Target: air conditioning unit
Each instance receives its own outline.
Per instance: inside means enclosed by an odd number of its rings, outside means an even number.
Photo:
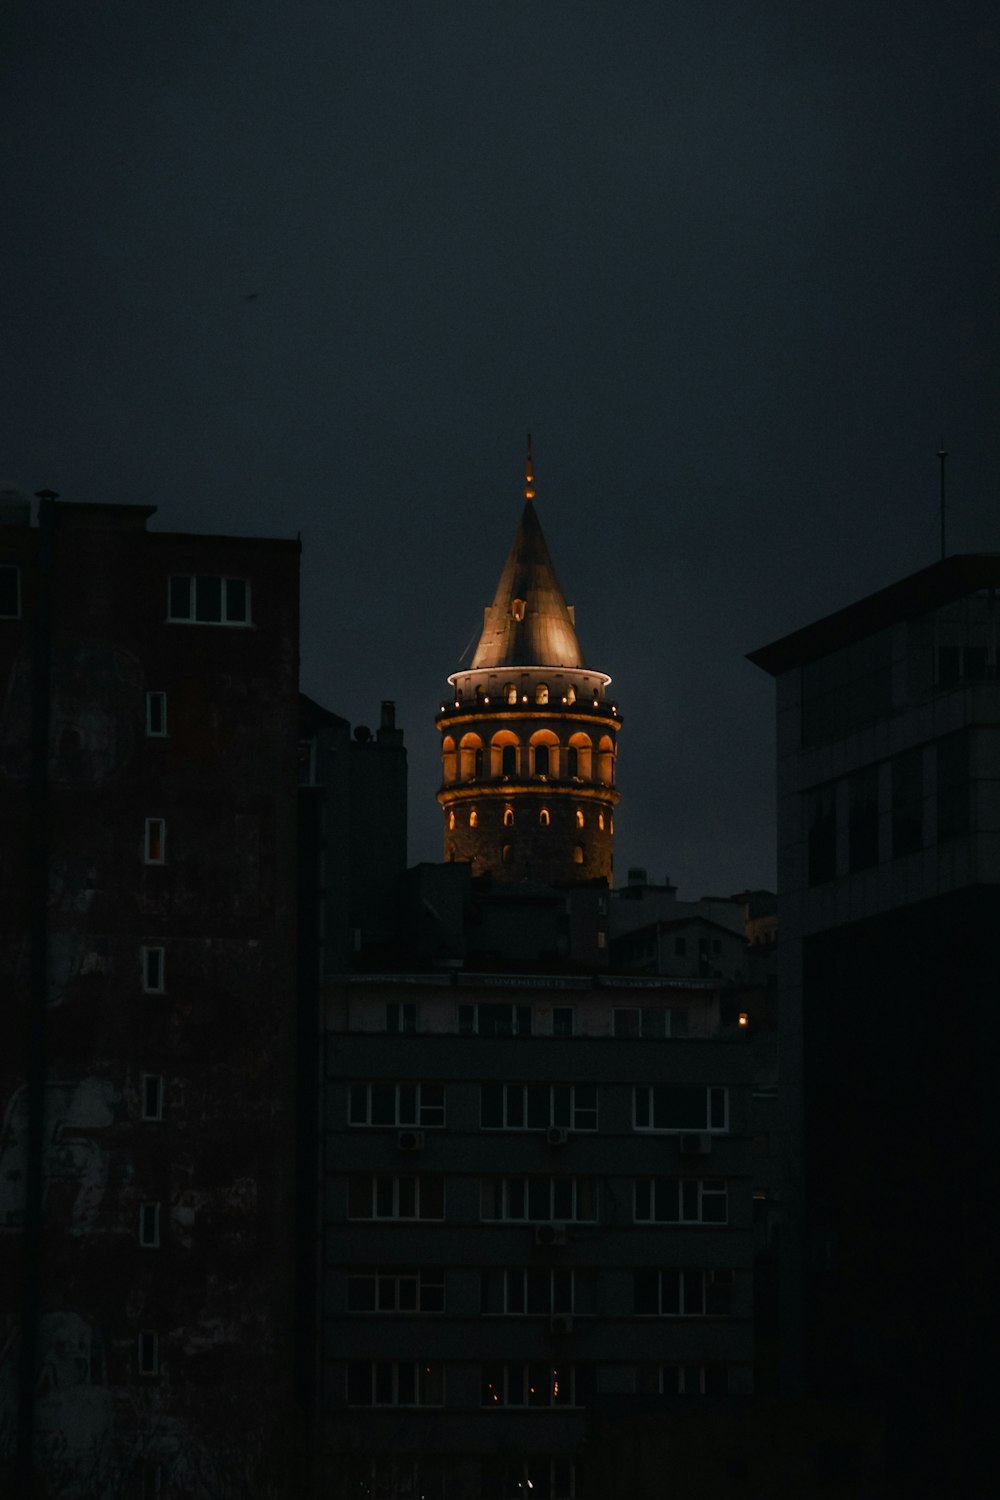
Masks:
[[[569,1130],[564,1127],[552,1126],[547,1129],[546,1137],[547,1143],[551,1146],[566,1145],[569,1138]]]
[[[403,1130],[398,1133],[397,1144],[399,1150],[405,1152],[423,1151],[425,1143],[424,1132],[420,1130]]]
[[[568,1334],[573,1332],[573,1319],[571,1315],[565,1314],[557,1314],[550,1317],[550,1331],[555,1334]]]
[[[567,1238],[565,1225],[548,1223],[535,1225],[535,1244],[543,1247],[564,1246]]]
[[[681,1155],[707,1155],[711,1153],[712,1139],[710,1133],[702,1132],[700,1133],[684,1133],[679,1138],[679,1149]]]

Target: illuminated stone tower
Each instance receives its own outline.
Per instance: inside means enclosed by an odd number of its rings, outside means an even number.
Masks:
[[[621,722],[616,704],[607,699],[609,676],[586,667],[576,633],[574,611],[564,600],[535,511],[532,462],[529,438],[523,513],[470,667],[449,676],[452,692],[436,721],[442,737],[443,778],[438,797],[444,812],[445,859],[471,862],[474,876],[489,873],[502,881],[576,882],[612,878],[616,755]]]

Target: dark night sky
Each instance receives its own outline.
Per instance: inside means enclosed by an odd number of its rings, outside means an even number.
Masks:
[[[503,0],[143,0],[13,0],[2,18],[2,477],[29,492],[48,485],[67,499],[157,503],[161,529],[303,535],[303,688],[355,722],[377,719],[379,699],[394,696],[410,749],[411,859],[440,859],[435,707],[491,596],[518,519],[524,432],[533,431],[540,516],[590,663],[611,673],[627,719],[621,750],[617,873],[636,862],[679,881],[683,897],[773,882],[773,686],[742,653],[929,562],[937,556],[937,446],[947,441],[953,550],[998,549],[998,22],[985,4],[876,0]]]

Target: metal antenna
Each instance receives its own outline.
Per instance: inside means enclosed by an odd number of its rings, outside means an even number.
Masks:
[[[944,561],[946,554],[945,516],[946,507],[945,498],[945,463],[948,453],[943,449],[943,439],[937,455],[940,463],[940,496],[939,500],[940,512],[940,538],[941,560]]]

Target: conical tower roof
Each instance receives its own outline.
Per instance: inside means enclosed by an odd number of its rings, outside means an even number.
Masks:
[[[484,628],[471,664],[472,669],[530,666],[556,666],[574,668],[585,667],[570,608],[566,603],[553,566],[533,502],[527,498],[513,544],[499,581],[493,604],[487,610]]]

